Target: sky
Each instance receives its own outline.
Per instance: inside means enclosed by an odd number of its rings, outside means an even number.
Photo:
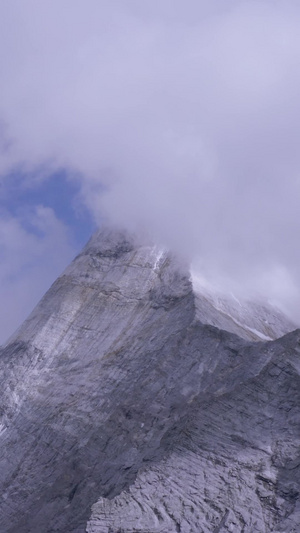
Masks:
[[[294,0],[54,0],[2,0],[0,6],[0,329],[0,344],[8,338],[67,264],[78,252],[98,224],[115,224],[133,231],[144,230],[158,243],[171,248],[188,258],[207,278],[230,290],[239,290],[254,296],[261,295],[283,308],[300,323],[300,249],[299,245],[300,161],[299,141],[300,137],[300,3]]]

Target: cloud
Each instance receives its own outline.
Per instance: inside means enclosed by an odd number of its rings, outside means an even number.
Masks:
[[[73,258],[74,252],[66,227],[56,218],[53,210],[41,206],[24,213],[22,216],[12,216],[6,212],[0,212],[0,297],[1,304],[0,309],[0,343],[5,342],[8,338],[27,316],[49,286],[61,272],[67,262]]]
[[[0,109],[0,142],[2,153],[0,168],[3,176],[16,166],[44,177],[57,168],[66,168],[80,174],[85,201],[98,220],[104,217],[132,229],[143,228],[163,243],[194,259],[199,257],[205,271],[229,277],[252,289],[263,287],[272,295],[277,285],[281,301],[291,302],[294,291],[286,287],[300,287],[300,254],[297,244],[299,230],[300,156],[298,141],[300,132],[299,3],[292,0],[282,2],[270,0],[217,2],[196,0],[164,2],[148,1],[47,0],[43,2],[15,0],[2,2],[0,9],[0,48],[5,51],[0,62],[2,85]],[[275,280],[269,290],[263,281],[270,272],[284,273],[269,276]]]

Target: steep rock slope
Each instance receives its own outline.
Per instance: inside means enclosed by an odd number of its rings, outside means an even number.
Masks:
[[[103,230],[95,235],[81,253],[54,284],[28,319],[2,350],[0,360],[1,384],[0,483],[2,498],[0,506],[1,526],[4,533],[79,532],[115,533],[119,532],[293,531],[299,521],[298,499],[299,431],[299,330],[274,342],[256,343],[243,339],[199,321],[199,299],[195,298],[188,271],[172,256],[151,246],[140,245],[124,233]],[[218,319],[221,328],[224,313]]]
[[[300,385],[299,368],[300,346],[300,332],[295,332],[278,342],[259,348],[260,358],[255,351],[248,349],[238,352],[226,336],[211,330],[211,335],[223,345],[223,349],[232,350],[231,361],[227,359],[226,364],[219,362],[213,372],[214,379],[206,374],[204,380],[199,379],[201,392],[191,402],[187,413],[164,439],[165,457],[152,465],[141,469],[134,484],[127,490],[111,500],[102,497],[93,507],[93,512],[87,528],[88,533],[127,532],[221,532],[267,533],[272,532],[298,532],[300,521],[299,495],[300,491],[300,434],[299,429]],[[252,369],[248,374],[245,370],[247,363]],[[241,353],[246,356],[243,365]]]
[[[279,309],[261,300],[257,301],[246,300],[245,298],[237,297],[229,293],[223,293],[205,282],[205,280],[193,272],[192,279],[196,305],[196,317],[204,324],[209,324],[236,334],[244,339],[256,341],[264,341],[273,340],[296,328],[296,325],[291,322]]]

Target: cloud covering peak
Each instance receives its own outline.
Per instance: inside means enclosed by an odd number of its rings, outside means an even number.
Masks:
[[[0,5],[0,45],[3,52],[0,61],[1,88],[0,125],[1,170],[3,177],[16,167],[40,180],[58,168],[64,168],[80,180],[85,201],[98,220],[106,219],[134,230],[142,228],[163,244],[174,248],[198,262],[208,275],[223,276],[251,289],[262,290],[293,308],[299,305],[300,255],[297,244],[299,231],[300,157],[298,142],[300,132],[299,3],[295,1],[250,0],[221,2],[204,0],[173,1],[95,0],[4,1]]]

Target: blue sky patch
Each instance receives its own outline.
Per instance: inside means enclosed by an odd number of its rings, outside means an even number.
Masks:
[[[26,212],[40,205],[53,209],[57,218],[61,220],[69,229],[76,246],[82,247],[89,238],[96,227],[95,221],[87,208],[84,204],[81,198],[81,191],[79,182],[75,179],[71,179],[66,170],[59,170],[45,179],[41,180],[31,180],[25,175],[19,172],[13,173],[6,177],[1,184],[0,201],[0,209],[3,209],[14,216],[19,217]],[[28,231],[36,233],[39,230],[33,227],[28,227]]]

